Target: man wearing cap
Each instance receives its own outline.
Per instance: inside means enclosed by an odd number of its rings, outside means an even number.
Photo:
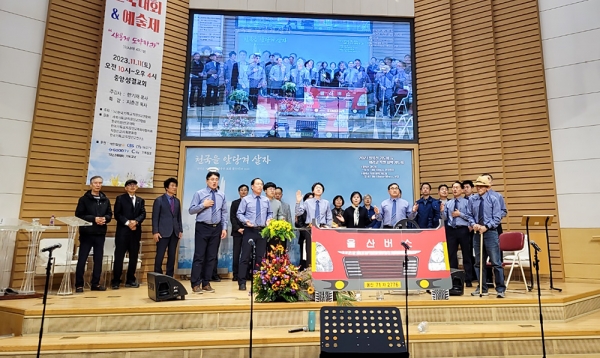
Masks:
[[[125,182],[125,193],[116,197],[114,208],[114,216],[117,222],[115,237],[115,246],[113,270],[113,278],[111,284],[112,289],[119,289],[121,281],[125,253],[129,252],[129,259],[127,273],[125,283],[125,287],[138,288],[139,284],[136,279],[135,275],[136,271],[142,231],[141,226],[146,217],[145,200],[136,195],[138,187],[137,180],[130,179]]]
[[[499,245],[498,227],[501,220],[501,207],[497,197],[493,195],[488,191],[491,186],[489,179],[485,176],[480,176],[475,183],[477,193],[469,197],[469,204],[467,210],[467,217],[470,225],[476,233],[473,242],[476,257],[475,266],[477,277],[482,282],[482,287],[478,287],[472,294],[473,296],[482,295],[488,296],[488,288],[485,277],[480,278],[480,264],[487,262],[488,256],[494,270],[495,282],[495,286],[498,298],[504,298],[506,287],[504,283],[504,273]],[[480,257],[480,235],[483,235],[483,257]]]
[[[207,97],[206,101],[208,106],[217,105],[218,99],[219,74],[220,70],[220,64],[216,60],[217,55],[213,53],[209,57],[210,61],[206,62],[204,69],[207,76],[206,85],[207,83]]]
[[[258,96],[260,88],[266,84],[266,78],[264,68],[260,65],[260,61],[261,57],[259,53],[255,53],[253,59],[253,63],[249,67],[248,72],[249,88],[250,86],[249,95],[249,99],[253,106],[253,110],[257,108],[258,100]]]
[[[216,291],[210,286],[210,282],[217,259],[219,245],[219,241],[227,237],[227,208],[225,196],[223,192],[219,190],[219,184],[220,174],[217,172],[209,172],[206,176],[206,181],[207,187],[200,190],[195,193],[192,199],[189,210],[189,215],[196,215],[194,256],[191,273],[191,282],[192,288],[194,293],[212,292]]]

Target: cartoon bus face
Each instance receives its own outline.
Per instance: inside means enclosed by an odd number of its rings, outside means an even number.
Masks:
[[[444,227],[442,226],[436,229],[402,230],[344,229],[328,229],[312,228],[312,279],[316,290],[368,290],[405,289],[405,273],[404,269],[405,251],[402,242],[407,243],[410,248],[407,252],[408,256],[408,288],[413,290],[420,289],[448,289],[452,288]]]

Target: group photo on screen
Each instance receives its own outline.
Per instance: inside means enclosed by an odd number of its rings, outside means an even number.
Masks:
[[[408,20],[391,22],[306,18],[234,16],[194,13],[192,18],[189,52],[187,98],[184,122],[186,137],[299,138],[394,140],[414,141],[414,94],[411,24]]]

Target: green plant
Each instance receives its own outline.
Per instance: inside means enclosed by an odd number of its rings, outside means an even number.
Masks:
[[[276,238],[282,241],[291,241],[295,236],[295,234],[291,225],[291,224],[284,220],[271,220],[269,224],[261,231],[261,237],[268,239],[272,239]]]
[[[248,101],[249,98],[247,93],[243,90],[238,89],[236,90],[235,90],[229,94],[228,99],[234,102],[239,103],[243,102]]]
[[[284,92],[295,92],[296,90],[296,84],[292,82],[285,82],[281,88]]]

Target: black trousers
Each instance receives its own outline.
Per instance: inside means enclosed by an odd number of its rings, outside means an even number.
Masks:
[[[475,262],[475,258],[473,242],[474,238],[474,231],[470,231],[469,234],[470,239],[469,256],[471,257],[471,261],[473,265],[472,267],[471,274],[470,276],[472,280],[475,280],[477,276],[477,273],[474,266]],[[491,271],[490,274],[491,276]]]
[[[123,263],[126,252],[129,252],[129,261],[127,270],[126,283],[136,283],[136,278],[135,276],[140,246],[140,238],[132,232],[126,235],[117,237],[115,239],[115,248],[113,270],[113,274],[112,285],[120,285],[123,268]]]
[[[94,287],[98,286],[100,282],[104,252],[105,235],[80,235],[79,239],[80,243],[75,278],[75,288],[84,287],[84,276],[85,266],[90,252],[92,248],[94,249],[93,260],[93,269],[92,273],[91,286]]]
[[[470,244],[471,236],[467,226],[461,226],[454,228],[450,226],[446,226],[446,236],[449,255],[450,267],[454,269],[458,269],[458,256],[457,256],[459,245],[461,249],[463,260],[463,266],[465,273],[465,282],[471,282],[473,278],[472,278],[471,274],[473,270],[473,262],[471,261],[472,253],[472,241]]]
[[[310,266],[312,262],[311,259],[312,248],[311,245],[311,233],[306,230],[299,230],[299,241],[298,241],[300,248],[300,254],[301,256],[299,268],[300,270],[305,269]],[[304,244],[306,247],[306,254],[304,257]]]
[[[190,90],[189,105],[192,106],[202,105],[202,94],[203,80],[201,79],[192,79],[191,81]]]
[[[209,105],[216,105],[218,102],[218,91],[219,87],[217,85],[213,85],[207,84],[207,91],[206,104]]]
[[[192,287],[200,285],[205,286],[209,284],[212,275],[218,252],[218,247],[220,239],[221,230],[221,224],[207,224],[200,222],[196,222],[195,229],[195,244],[193,260],[190,279]]]
[[[163,273],[162,267],[162,263],[166,252],[167,252],[167,258],[166,275],[173,277],[174,273],[175,258],[178,252],[176,252],[179,239],[174,233],[168,237],[164,237],[160,238],[156,245],[156,254],[154,266],[154,272],[161,274]]]
[[[257,228],[245,227],[242,239],[242,246],[241,255],[238,273],[238,284],[245,284],[245,278],[249,265],[253,270],[257,268],[257,264],[260,264],[266,252],[266,248],[267,240],[261,237],[260,232],[263,228]],[[252,247],[248,242],[249,239],[254,240],[256,247],[256,254],[254,262],[251,262],[252,252]]]
[[[238,234],[232,235],[233,239],[233,249],[232,268],[233,278],[237,280],[238,278],[239,265],[240,261],[242,246],[242,238],[243,238],[242,234],[236,233]],[[244,277],[245,279],[245,274]]]
[[[255,110],[257,108],[258,100],[259,89],[258,87],[256,88],[250,88],[249,91],[249,100]]]
[[[217,251],[216,249],[217,255],[216,259],[215,257],[215,262],[213,270],[211,279],[214,278],[218,277],[218,254],[221,242],[223,241],[221,240],[219,240],[217,246]]]

